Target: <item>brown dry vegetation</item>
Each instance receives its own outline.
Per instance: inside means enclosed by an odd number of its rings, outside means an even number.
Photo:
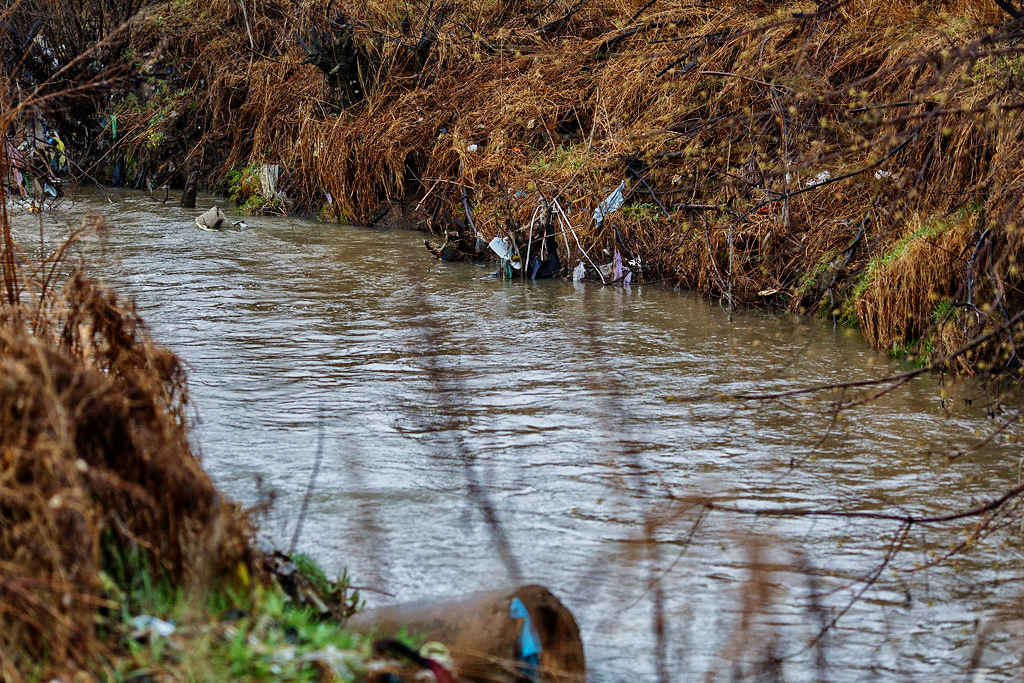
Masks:
[[[299,210],[364,223],[381,218],[391,200],[410,199],[418,217],[438,233],[454,228],[465,236],[463,195],[484,238],[512,232],[521,243],[538,201],[559,200],[580,239],[563,237],[570,267],[581,260],[604,263],[617,246],[641,256],[643,279],[667,281],[737,305],[815,313],[860,326],[873,345],[888,349],[948,352],[994,326],[1007,324],[1021,308],[1019,269],[1022,129],[1022,24],[990,1],[845,0],[825,5],[807,2],[736,2],[683,4],[653,0],[605,0],[522,3],[476,0],[458,4],[293,0],[171,0],[148,5],[128,29],[111,38],[104,69],[135,75],[117,83],[112,108],[121,127],[116,141],[107,127],[87,145],[108,166],[119,154],[150,170],[158,184],[200,169],[210,181],[249,163],[281,163],[287,171],[281,183]],[[341,88],[307,59],[299,39],[330,28],[335,18],[360,72]],[[1019,368],[1012,338],[1004,335],[972,359],[958,359],[960,370]],[[623,178],[630,192],[628,206],[597,228],[589,214]],[[825,170],[830,181],[812,188],[807,183]]]
[[[193,454],[188,436],[188,398],[182,362],[171,352],[152,342],[133,307],[64,262],[68,246],[101,225],[87,225],[50,259],[40,263],[21,259],[7,222],[5,193],[0,187],[0,238],[2,242],[0,313],[0,680],[16,681],[101,668],[101,661],[112,656],[122,640],[98,614],[121,609],[111,590],[130,590],[137,577],[113,568],[134,564],[134,571],[151,571],[154,583],[162,576],[196,596],[235,577],[248,577],[252,562],[247,518],[217,491]]]

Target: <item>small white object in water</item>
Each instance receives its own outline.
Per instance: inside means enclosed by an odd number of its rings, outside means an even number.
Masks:
[[[517,270],[521,268],[518,258],[514,254],[511,244],[507,238],[495,237],[488,245],[502,260],[509,261],[512,267]]]
[[[583,280],[586,274],[586,269],[583,263],[579,262],[575,269],[573,271],[573,282],[578,282]]]
[[[215,231],[221,229],[227,225],[231,225],[228,221],[227,216],[216,206],[215,205],[194,220],[198,228],[209,231]]]

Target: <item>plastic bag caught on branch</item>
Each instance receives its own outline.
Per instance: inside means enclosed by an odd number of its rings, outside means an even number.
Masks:
[[[593,217],[598,226],[602,223],[605,217],[619,209],[623,205],[624,201],[623,192],[625,188],[625,181],[623,180],[615,190],[604,200],[600,204],[594,211]]]

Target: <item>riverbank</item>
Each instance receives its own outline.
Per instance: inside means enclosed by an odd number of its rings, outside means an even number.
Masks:
[[[297,554],[290,558],[256,549],[251,511],[244,511],[215,487],[191,449],[189,394],[183,364],[175,354],[152,341],[134,306],[65,260],[104,224],[91,218],[45,261],[16,263],[16,247],[5,210],[0,216],[2,292],[0,302],[0,458],[3,473],[0,536],[2,611],[0,615],[0,678],[6,681],[183,680],[273,679],[278,680],[338,680],[365,671],[374,657],[369,640],[345,631],[340,624],[360,606],[358,592],[349,590],[347,580],[331,581],[310,558]]]
[[[99,180],[178,187],[193,173],[253,211],[314,213],[325,220],[423,226],[452,243],[447,258],[477,258],[478,240],[510,235],[525,256],[530,231],[541,229],[537,206],[548,207],[565,273],[582,263],[590,279],[607,282],[616,250],[636,280],[665,280],[735,306],[808,313],[860,328],[872,344],[920,363],[955,355],[939,365],[965,372],[1020,372],[1013,341],[1020,325],[1018,208],[1020,204],[1019,26],[995,3],[952,1],[924,6],[899,0],[835,3],[729,3],[717,8],[598,1],[525,7],[489,0],[460,5],[399,8],[383,3],[335,6],[333,16],[320,3],[220,2],[210,6],[174,0],[146,5],[100,49],[74,66],[93,79],[102,98],[52,124],[81,128],[64,139],[68,152]],[[283,170],[270,197],[263,195],[256,171],[267,163]],[[622,184],[624,206],[598,222],[593,212]],[[962,351],[969,341],[994,330],[999,333],[979,347]]]

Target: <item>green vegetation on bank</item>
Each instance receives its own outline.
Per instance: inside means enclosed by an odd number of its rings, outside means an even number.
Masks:
[[[344,629],[336,619],[326,617],[313,605],[301,604],[274,580],[264,585],[223,585],[194,595],[174,583],[166,573],[155,579],[143,555],[136,550],[127,553],[128,560],[111,561],[110,573],[103,575],[109,606],[101,610],[96,620],[112,653],[106,665],[108,681],[128,681],[159,674],[174,680],[203,681],[254,680],[308,681],[351,680],[364,673],[371,656],[369,641]],[[328,596],[348,592],[344,583],[329,581],[321,568],[307,556],[294,556],[298,576]],[[354,610],[358,594],[341,596]]]

